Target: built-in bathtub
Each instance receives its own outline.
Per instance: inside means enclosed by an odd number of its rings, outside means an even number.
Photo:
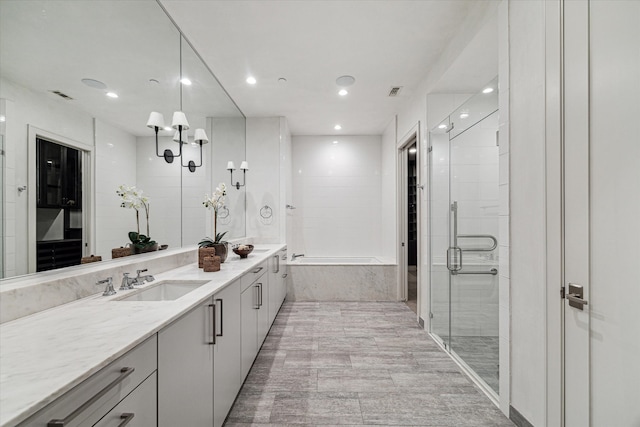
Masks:
[[[301,257],[289,263],[288,290],[288,299],[298,301],[397,301],[397,264],[385,261],[375,257]]]

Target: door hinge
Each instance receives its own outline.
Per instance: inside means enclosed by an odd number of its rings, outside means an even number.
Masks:
[[[428,148],[428,152],[431,153],[433,149],[433,147],[431,146],[429,147]]]
[[[561,297],[561,299],[565,299],[565,288],[566,287],[562,286],[560,291]]]
[[[401,244],[402,247],[405,247],[405,243],[403,241]]]

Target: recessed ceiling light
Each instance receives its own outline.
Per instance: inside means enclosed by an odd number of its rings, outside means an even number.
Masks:
[[[460,119],[465,119],[469,117],[469,113],[467,112],[463,112],[459,115]]]
[[[246,79],[246,82],[251,85],[255,85],[257,82],[257,80],[252,76],[251,76]]]
[[[93,79],[87,78],[85,78],[80,81],[86,85],[93,88],[103,90],[107,89],[107,88],[106,84],[100,81]]]
[[[181,83],[188,86],[192,85],[192,84],[191,80],[185,77],[180,80]]]
[[[107,92],[106,95],[107,96],[111,98],[118,98],[119,96],[114,92]]]
[[[334,127],[335,130],[341,130],[342,128],[342,126],[338,124],[337,123]]]
[[[340,142],[336,140],[332,142],[334,143],[332,144],[337,144]]]
[[[337,93],[341,96],[346,96],[348,93],[349,92],[345,89],[342,89]]]
[[[447,127],[447,125],[443,123],[444,124],[441,124],[437,127],[440,129],[446,129]]]
[[[344,75],[339,77],[336,79],[336,84],[339,86],[343,87],[347,87],[353,85],[355,82],[355,78],[352,76],[348,75]]]
[[[413,147],[408,150],[410,154],[411,152],[412,154],[417,152],[417,148]]]
[[[494,89],[492,87],[489,87],[485,88],[482,92],[482,93],[487,94],[493,92]]]

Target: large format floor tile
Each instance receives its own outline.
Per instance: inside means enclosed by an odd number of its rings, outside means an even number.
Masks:
[[[455,426],[509,426],[513,425],[489,400],[415,322],[415,314],[404,303],[334,302],[286,302],[281,309],[229,415],[225,426],[364,426],[397,425],[450,427]]]

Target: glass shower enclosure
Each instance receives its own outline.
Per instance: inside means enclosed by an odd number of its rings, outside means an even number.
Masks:
[[[448,351],[480,381],[497,395],[499,391],[498,270],[499,159],[498,144],[498,111],[497,78],[484,87],[494,89],[474,95],[430,132],[430,232],[431,236],[430,309],[430,332]]]

